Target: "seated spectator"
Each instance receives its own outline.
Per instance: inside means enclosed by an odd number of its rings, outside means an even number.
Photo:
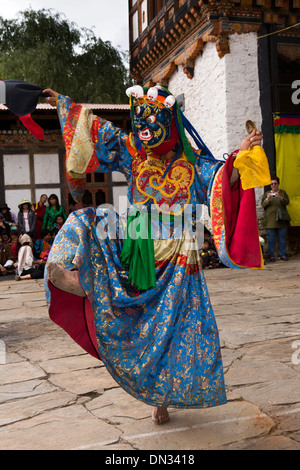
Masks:
[[[5,246],[6,245],[10,245],[11,243],[11,233],[8,233],[8,231],[4,230],[2,232],[2,240]]]
[[[26,234],[20,236],[21,246],[18,255],[18,265],[17,270],[18,274],[14,277],[16,281],[28,279],[39,279],[44,277],[45,262],[39,261],[35,262],[32,249],[33,243],[31,237]]]
[[[1,235],[0,236],[0,276],[4,276],[8,274],[13,274],[15,270],[14,263],[14,259],[9,245],[4,245]]]
[[[58,230],[59,229],[55,228],[51,230],[51,242],[50,240],[51,245],[52,245],[58,232]]]
[[[34,243],[33,250],[34,255],[36,260],[41,259],[45,261],[47,260],[51,247],[51,243],[50,243],[52,239],[51,236],[51,232],[48,230],[42,230],[41,233],[41,238],[40,238]]]
[[[13,213],[6,203],[0,205],[0,213],[3,215],[6,222],[10,227],[13,226],[17,226],[18,220],[17,221],[17,216]]]
[[[202,244],[202,252],[204,253],[207,249],[208,248],[210,256],[210,258],[209,265],[205,267],[212,268],[218,268],[225,267],[225,266],[221,261],[219,258],[217,250],[215,246],[214,240],[212,235],[210,231],[208,230],[206,226],[204,226],[204,243],[207,242],[207,244],[203,246]],[[208,257],[205,257],[207,261],[208,263]],[[201,255],[201,250],[200,252],[200,257]]]
[[[261,247],[262,253],[263,255],[264,253],[264,249],[265,239],[263,237],[259,236],[259,242]]]
[[[25,199],[24,198],[20,204],[19,203],[18,223],[19,229],[21,234],[25,234],[29,235],[33,240],[35,236],[36,222],[36,215],[34,211],[32,210],[32,206],[31,202]]]
[[[218,262],[217,253],[213,250],[210,247],[210,245],[208,241],[204,241],[202,247],[200,251],[200,256],[202,260],[202,264],[203,268],[211,268],[218,267]]]
[[[2,213],[0,213],[0,235],[4,234],[2,233],[4,232],[9,234],[10,237],[10,227],[8,223],[6,222],[4,217]]]
[[[20,247],[18,231],[16,227],[13,227],[11,231],[11,249],[14,259],[15,263],[18,259],[18,252]]]

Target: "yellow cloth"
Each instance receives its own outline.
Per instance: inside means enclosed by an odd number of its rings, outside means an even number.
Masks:
[[[290,201],[288,207],[288,211],[291,217],[291,226],[300,226],[300,134],[283,132],[274,134],[276,153],[276,173],[280,180],[280,188],[285,190],[289,197]]]
[[[67,171],[71,177],[78,178],[85,177],[85,173],[91,158],[94,152],[94,145],[90,130],[91,130],[93,123],[96,118],[89,109],[82,107],[79,115],[77,124],[74,132],[69,154],[66,162]]]
[[[233,165],[239,172],[241,180],[242,188],[245,190],[252,188],[258,187],[263,187],[270,184],[271,180],[268,161],[265,152],[261,146],[255,146],[247,150],[243,150],[239,152],[235,160]]]

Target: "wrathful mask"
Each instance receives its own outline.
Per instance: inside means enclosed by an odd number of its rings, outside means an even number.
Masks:
[[[168,154],[171,150],[179,154],[179,150],[183,148],[188,160],[194,164],[199,156],[192,147],[185,134],[185,130],[190,134],[205,159],[216,161],[210,151],[206,146],[197,132],[183,114],[174,96],[164,87],[157,85],[149,88],[136,85],[126,90],[126,94],[130,98],[131,114],[134,138],[137,148],[141,155],[146,155],[147,149],[160,156]]]
[[[141,142],[149,148],[154,148],[159,146],[167,139],[171,138],[171,131],[172,113],[169,109],[165,108],[160,109],[158,105],[146,101],[145,103],[135,106],[135,111],[134,122],[135,128]]]

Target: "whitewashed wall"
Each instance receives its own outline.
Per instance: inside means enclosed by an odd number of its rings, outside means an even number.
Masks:
[[[183,72],[183,67],[179,65],[178,69],[171,78],[169,82],[169,90],[176,95],[184,93],[185,99],[185,115],[197,130],[206,144],[217,158],[227,151],[226,112],[226,104],[225,93],[226,87],[225,60],[219,60],[214,43],[207,43],[204,48],[202,55],[198,57],[195,63],[194,78],[189,80]]]

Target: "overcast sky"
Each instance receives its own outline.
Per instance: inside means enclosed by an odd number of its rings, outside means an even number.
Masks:
[[[39,0],[1,0],[0,16],[7,19],[12,19],[17,17],[18,12],[23,11],[31,7],[33,10],[48,9],[53,9],[57,12],[65,14],[69,21],[74,22],[80,27],[94,28],[93,29],[97,37],[100,37],[103,41],[109,40],[116,47],[120,46],[123,51],[128,51],[129,47],[128,16],[128,0]]]

